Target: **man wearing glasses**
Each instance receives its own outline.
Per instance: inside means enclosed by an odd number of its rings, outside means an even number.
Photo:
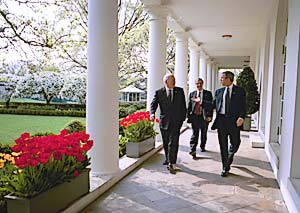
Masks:
[[[211,92],[202,88],[204,83],[203,79],[199,78],[196,81],[197,90],[190,93],[187,113],[188,121],[186,122],[191,123],[193,132],[190,141],[190,147],[191,149],[189,153],[195,160],[196,158],[196,150],[198,143],[199,135],[199,131],[201,131],[201,145],[200,143],[201,152],[204,152],[207,139],[207,132],[209,123],[212,119],[213,113],[212,104],[213,98]]]

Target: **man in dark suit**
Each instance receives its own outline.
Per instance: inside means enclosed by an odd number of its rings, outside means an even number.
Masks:
[[[189,154],[193,156],[194,160],[196,157],[196,148],[198,144],[199,132],[199,128],[201,131],[201,142],[200,147],[202,152],[204,152],[207,139],[207,132],[209,123],[212,119],[213,113],[212,104],[213,98],[211,92],[203,89],[203,81],[200,77],[196,81],[197,90],[190,93],[189,98],[188,108],[187,112],[188,122],[192,124],[193,133],[190,140],[190,146],[191,150],[190,150]]]
[[[234,155],[238,150],[241,141],[240,136],[240,129],[244,121],[246,111],[245,94],[244,89],[233,84],[234,76],[233,72],[228,71],[222,72],[221,80],[221,84],[225,87],[216,90],[214,100],[214,106],[216,109],[216,118],[212,126],[212,130],[217,129],[223,168],[221,175],[222,177],[226,177],[229,173],[230,167],[232,163]],[[230,139],[230,149],[228,152],[228,136]]]
[[[162,136],[163,142],[163,146],[165,153],[166,161],[165,159],[164,165],[168,165],[169,172],[175,175],[176,171],[173,164],[176,164],[179,142],[180,129],[186,117],[186,104],[185,97],[183,89],[179,87],[175,87],[175,78],[173,74],[166,74],[163,79],[165,85],[166,86],[156,91],[154,97],[152,101],[150,112],[152,121],[155,119],[155,113],[159,104],[160,110],[160,121],[159,125]]]

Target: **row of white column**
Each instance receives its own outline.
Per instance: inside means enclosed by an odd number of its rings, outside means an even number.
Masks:
[[[94,146],[90,153],[91,159],[92,174],[96,175],[105,174],[111,174],[119,171],[118,142],[118,64],[118,22],[117,18],[118,4],[117,0],[108,1],[104,0],[92,1],[94,0],[88,0],[88,24],[89,28],[88,41],[88,64],[87,121],[87,131],[91,136],[94,141]],[[184,32],[175,32],[176,40],[175,72],[176,84],[184,89],[186,97],[190,91],[196,90],[195,81],[199,76],[204,80],[206,89],[211,90],[216,90],[216,74],[217,66],[207,61],[207,57],[203,55],[198,47],[188,47],[189,36]],[[148,7],[147,9],[150,15],[149,44],[149,65],[147,94],[147,108],[149,109],[151,101],[156,90],[164,85],[162,79],[166,72],[166,39],[167,19],[168,11],[162,7]],[[188,68],[188,53],[190,49],[190,63],[189,88],[187,88]]]
[[[201,52],[200,47],[196,46],[188,46],[189,38],[187,32],[175,32],[176,43],[175,66],[174,74],[176,81],[176,85],[183,88],[187,98],[188,93],[196,89],[195,80],[200,77],[204,80],[204,88],[210,90],[216,90],[216,78],[217,66],[210,61],[208,57]],[[168,11],[161,7],[152,6],[146,8],[150,15],[149,52],[149,66],[147,96],[147,109],[150,109],[150,104],[155,92],[158,88],[163,87],[163,83],[162,79],[166,72],[166,30],[167,26],[166,22]],[[190,66],[189,79],[188,76],[188,55],[190,52]],[[189,82],[189,87],[187,87],[187,82]]]

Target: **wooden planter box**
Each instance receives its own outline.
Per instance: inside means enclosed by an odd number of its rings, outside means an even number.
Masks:
[[[145,153],[149,151],[155,147],[155,137],[151,137],[149,138],[144,140],[140,142],[127,142],[126,145],[126,153],[127,157],[131,157],[135,158],[139,157]]]
[[[19,212],[26,213],[52,213],[57,212],[64,209],[73,202],[82,196],[89,192],[89,175],[90,169],[86,169],[86,170],[77,177],[76,177],[69,182],[63,183],[56,186],[43,193],[32,198],[22,198],[14,196],[7,195],[4,197],[7,204],[7,213],[15,213]]]

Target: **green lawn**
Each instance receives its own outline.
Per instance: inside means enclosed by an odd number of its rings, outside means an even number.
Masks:
[[[79,120],[85,123],[85,118],[71,117],[47,116],[20,115],[0,114],[0,142],[3,143],[13,144],[15,139],[19,137],[21,133],[26,132],[33,134],[37,132],[49,132],[58,133],[63,127],[66,123],[72,120]]]
[[[10,102],[19,102],[26,103],[24,102],[31,103],[46,103],[46,101],[42,101],[26,98],[12,98]],[[5,101],[4,99],[0,99],[0,102],[5,102]]]

